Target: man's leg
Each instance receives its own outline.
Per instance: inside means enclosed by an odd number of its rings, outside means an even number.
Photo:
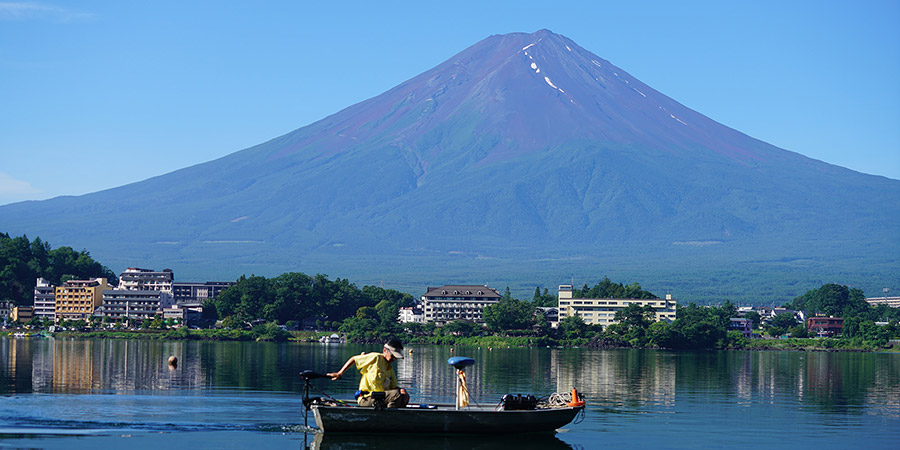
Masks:
[[[404,407],[408,404],[409,400],[409,396],[404,389],[395,389],[386,391],[385,390],[387,407],[390,408],[400,408]]]

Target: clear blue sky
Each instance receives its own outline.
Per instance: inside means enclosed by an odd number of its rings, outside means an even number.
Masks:
[[[0,1],[0,204],[65,195],[78,195],[130,183],[220,157],[296,129],[384,91],[432,67],[491,34],[534,31],[545,28],[564,35],[670,97],[722,123],[777,146],[858,171],[900,179],[900,1],[633,1],[539,2],[517,1],[394,2],[208,1],[60,1]]]

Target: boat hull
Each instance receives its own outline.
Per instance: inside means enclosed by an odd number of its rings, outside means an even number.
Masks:
[[[534,432],[551,432],[571,422],[583,408],[579,407],[507,411],[498,411],[488,408],[471,407],[456,410],[453,405],[439,405],[433,409],[416,408],[376,409],[372,408],[345,406],[311,405],[317,426],[322,432],[385,433],[451,433],[492,434]]]

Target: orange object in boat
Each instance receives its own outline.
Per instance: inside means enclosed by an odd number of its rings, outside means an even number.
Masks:
[[[572,397],[570,402],[566,404],[571,407],[575,407],[584,406],[585,402],[584,401],[579,399],[578,395],[577,390],[573,387],[571,394]]]

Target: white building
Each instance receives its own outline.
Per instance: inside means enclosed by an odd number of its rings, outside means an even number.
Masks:
[[[55,320],[55,286],[51,285],[48,281],[42,278],[37,278],[34,293],[34,317],[41,319],[46,319]]]
[[[641,306],[650,305],[655,311],[657,321],[673,322],[676,317],[676,309],[677,303],[668,293],[665,299],[577,299],[573,298],[573,285],[560,285],[558,293],[559,309],[559,321],[562,322],[566,317],[580,316],[585,323],[593,325],[600,325],[604,327],[618,322],[614,319],[616,312],[623,310],[633,303]]]
[[[173,287],[174,275],[171,269],[165,269],[162,271],[156,271],[149,269],[145,269],[129,267],[120,276],[119,281],[118,290],[151,290],[165,292],[173,295]]]
[[[422,309],[418,307],[402,307],[399,311],[398,321],[401,323],[424,323],[424,313]]]
[[[103,302],[101,314],[114,319],[126,318],[139,320],[152,319],[158,314],[162,314],[166,308],[171,308],[174,303],[174,298],[171,293],[155,290],[131,290],[117,289],[117,290],[103,290]]]
[[[866,298],[866,302],[873,306],[877,306],[881,304],[884,304],[890,307],[896,308],[900,308],[900,297],[888,297],[886,296],[884,297]]]

